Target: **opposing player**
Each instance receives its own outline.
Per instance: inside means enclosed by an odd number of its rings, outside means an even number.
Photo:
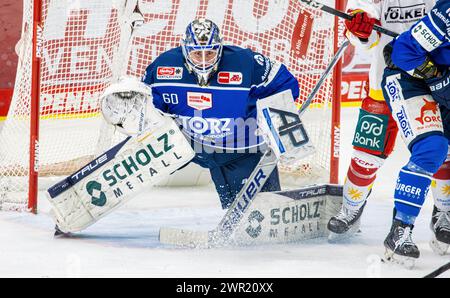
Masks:
[[[394,32],[403,32],[407,30],[433,7],[435,1],[415,0],[401,1],[349,0],[346,10],[353,16],[352,20],[345,22],[346,29],[345,34],[352,44],[362,51],[373,52],[373,58],[369,74],[369,92],[367,97],[363,99],[353,141],[354,151],[344,184],[343,207],[337,215],[331,218],[328,224],[328,229],[332,232],[330,238],[334,240],[353,235],[359,229],[361,216],[376,178],[377,171],[393,151],[398,130],[397,126],[391,115],[390,111],[382,92],[381,83],[385,66],[383,55],[383,47],[391,41],[392,37],[384,35],[372,30],[375,23]]]
[[[411,236],[415,220],[419,213],[429,190],[433,177],[435,181],[432,186],[434,199],[434,206],[431,224],[434,238],[431,243],[434,250],[442,254],[448,249],[450,241],[450,162],[448,158],[450,130],[450,118],[449,114],[450,100],[450,2],[446,0],[439,0],[427,15],[418,22],[409,30],[400,35],[394,42],[386,47],[385,54],[388,67],[385,71],[383,82],[383,92],[388,101],[394,117],[401,130],[401,135],[411,153],[409,161],[401,170],[398,176],[394,197],[395,202],[394,217],[391,229],[384,242],[388,258],[413,261],[421,255]]]
[[[293,100],[298,97],[299,91],[298,82],[285,66],[249,49],[224,45],[217,25],[207,19],[196,19],[188,25],[181,46],[163,53],[148,66],[142,81],[151,87],[154,106],[161,111],[174,117],[191,142],[196,154],[193,161],[203,167],[209,169],[223,208],[229,207],[242,187],[244,183],[260,160],[263,153],[263,139],[256,135],[256,102],[260,99],[288,90],[292,93]],[[274,191],[280,189],[278,173],[276,169],[267,180],[262,191]],[[111,111],[104,109],[103,113],[109,118],[107,113],[115,113],[113,104]],[[113,125],[121,125],[116,121]]]

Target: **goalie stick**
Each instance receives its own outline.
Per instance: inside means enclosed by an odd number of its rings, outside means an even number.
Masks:
[[[226,244],[234,229],[244,213],[248,208],[254,198],[263,186],[265,181],[275,168],[277,164],[278,160],[273,152],[269,150],[264,155],[244,185],[234,201],[219,224],[218,227],[210,231],[195,231],[177,228],[163,227],[160,230],[159,239],[161,243],[175,245],[191,247],[209,247]],[[328,76],[332,71],[350,43],[346,40],[340,47],[305,102],[303,104],[298,113],[300,117],[310,104]],[[247,193],[250,187],[255,186],[255,181],[257,187],[251,196]]]
[[[450,262],[442,266],[430,273],[423,277],[426,278],[434,278],[440,275],[448,270],[450,270]]]
[[[317,93],[318,92],[330,73],[331,73],[348,46],[349,46],[350,42],[347,40],[345,40],[338,50],[333,58],[323,73],[315,86],[299,110],[299,114],[300,116],[305,112],[307,108],[311,103]]]
[[[265,153],[242,188],[218,225],[214,230],[208,231],[194,231],[183,229],[163,227],[160,230],[159,239],[161,243],[168,244],[191,247],[195,247],[208,248],[214,246],[218,246],[227,244],[234,229],[239,222],[245,212],[249,207],[253,199],[260,191],[264,185],[267,179],[276,167],[278,160],[275,154],[269,148]]]
[[[331,14],[338,17],[343,18],[347,20],[350,20],[354,17],[350,15],[341,11],[328,6],[314,0],[298,0],[298,1],[315,9],[321,10]],[[391,31],[380,26],[375,24],[373,28],[374,30],[383,34],[385,34],[394,38],[398,37],[398,33]]]

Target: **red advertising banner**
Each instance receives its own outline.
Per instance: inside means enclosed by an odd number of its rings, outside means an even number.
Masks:
[[[7,88],[9,89],[0,89],[0,120],[3,120],[4,117],[6,117],[9,107],[11,98],[12,98],[13,89]]]
[[[12,0],[2,0],[0,5],[0,41],[2,47],[0,53],[0,117],[5,117],[9,106],[14,86],[15,74],[17,66],[17,56],[15,52],[15,47],[20,37],[21,24],[22,20],[22,1]],[[365,53],[358,53],[352,46],[345,52],[343,68],[342,97],[343,106],[356,106],[365,94],[364,89],[365,80],[367,79],[367,72],[370,66],[370,57]],[[310,35],[312,28],[312,16],[305,12],[301,18],[300,16],[296,22],[293,36],[298,36],[292,40],[291,51],[295,57],[301,58],[305,55],[307,47],[310,42]],[[54,104],[61,102],[60,108],[66,108],[63,104],[66,99],[56,100],[57,94],[49,94],[42,102],[44,109],[50,102]],[[227,83],[231,84],[236,82],[224,77],[227,74],[222,74]],[[71,96],[81,96],[79,92]],[[239,81],[239,76],[232,77]],[[58,46],[55,50],[61,50]]]
[[[308,50],[311,38],[311,34],[313,26],[313,16],[307,11],[303,11],[299,16],[292,36],[293,36],[291,44],[291,51],[296,58],[299,59],[304,60]]]
[[[15,44],[19,41],[22,24],[22,1],[12,0],[2,0],[0,4],[0,42],[1,46],[0,53],[0,89],[13,88],[18,57],[15,52]]]
[[[361,100],[367,96],[366,85],[367,85],[368,75],[367,73],[347,73],[342,76],[341,99],[343,107],[349,107],[360,106]]]
[[[20,38],[20,34],[22,23],[22,1],[12,0],[2,0],[0,4],[0,43],[1,47],[0,52],[0,119],[6,116],[12,95],[18,58],[15,52],[15,46]]]

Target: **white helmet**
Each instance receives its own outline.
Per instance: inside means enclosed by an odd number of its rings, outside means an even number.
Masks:
[[[196,74],[198,83],[199,85],[203,86],[207,85],[209,80],[217,70],[222,54],[223,45],[218,26],[210,20],[206,19],[198,19],[193,21],[187,26],[184,38],[182,40],[182,50],[188,69]]]

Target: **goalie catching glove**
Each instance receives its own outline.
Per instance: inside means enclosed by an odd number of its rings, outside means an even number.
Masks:
[[[150,129],[159,125],[164,117],[162,112],[154,107],[152,102],[151,89],[148,85],[130,77],[123,77],[117,83],[113,84],[106,88],[100,99],[100,103],[101,111],[106,121],[110,124],[115,126],[121,133],[132,136],[141,134],[145,130]]]

